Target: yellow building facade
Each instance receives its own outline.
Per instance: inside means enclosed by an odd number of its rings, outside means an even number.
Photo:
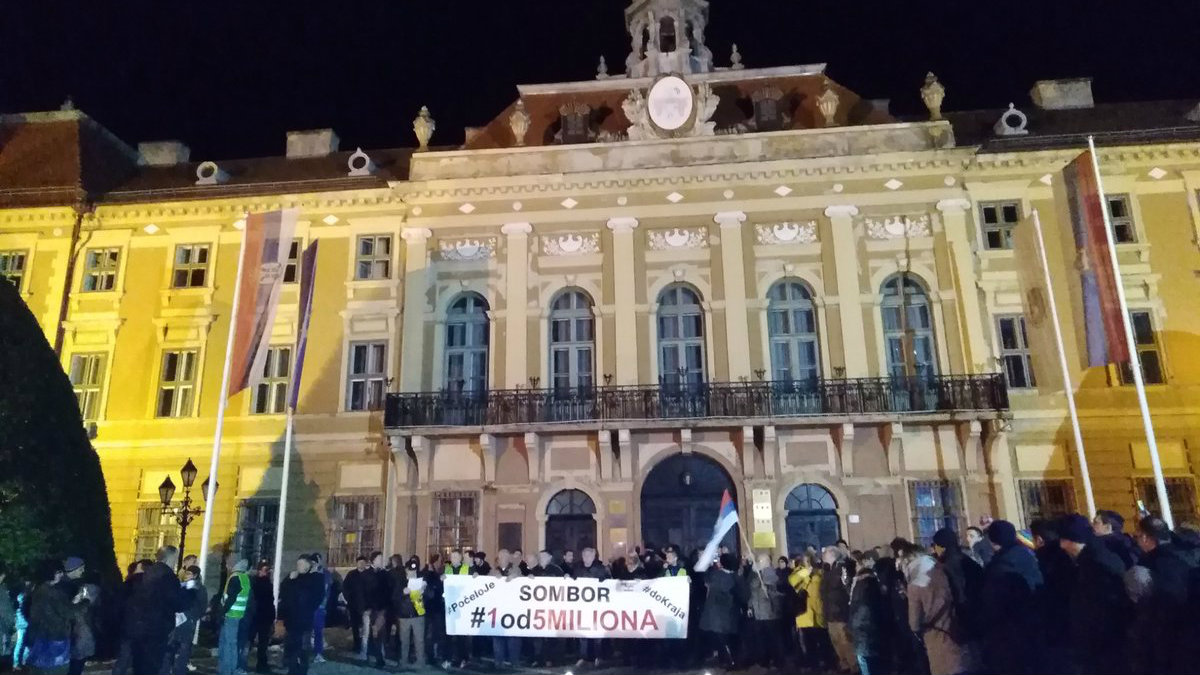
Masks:
[[[935,77],[913,86],[930,114],[903,120],[828,78],[822,65],[761,68],[716,64],[703,36],[705,3],[639,0],[625,13],[633,43],[623,76],[519,87],[519,98],[454,148],[429,147],[436,123],[426,109],[413,122],[419,149],[345,152],[329,130],[289,133],[286,157],[196,163],[178,142],[126,145],[77,110],[4,116],[0,126],[0,273],[15,281],[73,379],[106,474],[119,562],[126,563],[179,536],[159,504],[159,484],[191,458],[207,477],[244,213],[296,205],[300,244],[320,240],[314,312],[298,412],[285,550],[327,551],[338,566],[371,549],[425,555],[448,548],[558,550],[593,545],[607,557],[643,544],[696,546],[706,540],[723,490],[735,496],[747,536],[782,554],[843,537],[855,548],[883,544],[896,535],[925,540],[940,526],[964,527],[986,515],[1022,522],[1084,507],[1082,480],[1061,395],[1037,392],[1010,237],[1035,207],[1041,215],[1069,344],[1077,337],[1065,293],[1073,259],[1060,234],[1070,227],[1054,189],[1061,170],[1095,136],[1176,521],[1194,518],[1200,366],[1191,358],[1200,224],[1200,127],[1193,103],[1095,104],[1087,81],[1039,82],[1025,108],[942,113],[945,90]],[[272,552],[281,478],[284,392],[296,330],[297,269],[284,288],[264,386],[230,400],[212,524],[215,542],[249,558]],[[1154,504],[1148,453],[1132,389],[1116,367],[1076,373],[1085,444],[1098,505],[1131,516],[1137,498]],[[199,544],[199,521],[188,531],[188,550]]]

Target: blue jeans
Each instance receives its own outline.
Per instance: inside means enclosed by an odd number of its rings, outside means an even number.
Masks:
[[[517,637],[492,637],[493,644],[494,660],[497,665],[504,663],[505,664],[515,665],[519,663],[521,656],[521,638]]]
[[[326,612],[325,608],[319,608],[314,615],[313,632],[313,644],[314,656],[322,656],[324,649],[324,631],[326,620]]]
[[[244,669],[242,650],[241,630],[243,622],[242,618],[235,618],[225,617],[219,635],[217,672],[221,675],[233,675],[239,669]]]
[[[856,650],[856,656],[861,675],[879,675],[884,672],[884,667],[878,655]]]

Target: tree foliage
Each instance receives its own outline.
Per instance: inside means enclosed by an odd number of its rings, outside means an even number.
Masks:
[[[71,384],[36,320],[13,285],[0,278],[0,556],[18,573],[27,573],[40,559],[79,556],[108,583],[119,579],[114,556],[110,509],[99,459],[87,436]]]

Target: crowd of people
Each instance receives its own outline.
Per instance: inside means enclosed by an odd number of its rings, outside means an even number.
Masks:
[[[1172,531],[1161,518],[1145,515],[1127,535],[1121,515],[1103,510],[1092,521],[1079,514],[1034,522],[1026,532],[1003,520],[968,529],[962,538],[952,529],[937,530],[928,547],[899,538],[868,551],[852,550],[843,542],[790,557],[739,558],[724,548],[710,565],[671,547],[641,550],[603,563],[592,548],[555,554],[500,550],[491,563],[483,552],[455,552],[423,562],[416,556],[363,555],[343,578],[326,568],[319,554],[299,556],[275,598],[271,563],[236,560],[216,598],[209,598],[193,555],[180,561],[173,546],[130,566],[121,591],[104,598],[79,558],[46,562],[31,583],[11,584],[0,566],[0,666],[50,673],[80,673],[103,641],[114,645],[113,675],[163,673],[186,675],[199,621],[211,619],[217,637],[219,674],[248,673],[251,651],[257,651],[255,672],[270,673],[270,643],[282,624],[283,667],[290,674],[306,674],[309,656],[323,662],[325,626],[343,604],[358,659],[381,668],[571,666],[619,665],[681,669],[710,664],[732,669],[757,665],[792,672],[883,674],[1188,673],[1200,659],[1200,625],[1188,620],[1200,609],[1200,528],[1186,524]],[[596,639],[447,636],[443,582],[451,575],[612,579],[689,578],[690,608],[687,640]]]

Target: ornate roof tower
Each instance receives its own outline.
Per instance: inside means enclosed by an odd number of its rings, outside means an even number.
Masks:
[[[631,78],[652,77],[665,73],[704,73],[712,71],[712,54],[705,43],[705,32],[708,16],[708,0],[633,0],[625,12],[627,29],[632,37],[631,52],[626,60],[626,76]]]

